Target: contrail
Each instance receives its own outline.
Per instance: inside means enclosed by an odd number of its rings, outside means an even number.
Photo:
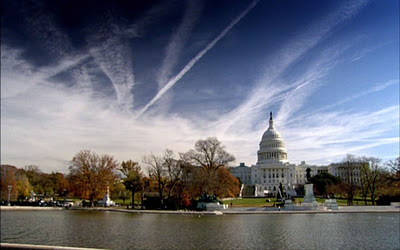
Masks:
[[[136,118],[141,116],[146,110],[162,97],[164,93],[170,89],[178,81],[193,67],[195,63],[203,57],[209,50],[213,48],[215,44],[225,36],[235,24],[239,22],[251,9],[255,7],[255,6],[259,0],[255,0],[243,11],[234,20],[230,22],[228,26],[215,38],[202,50],[193,58],[189,62],[176,76],[169,80],[167,84],[163,87],[149,103],[147,103],[145,107],[137,114]]]

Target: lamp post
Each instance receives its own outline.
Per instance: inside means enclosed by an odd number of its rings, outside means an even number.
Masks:
[[[10,194],[12,187],[11,185],[8,185],[8,206],[10,206]]]

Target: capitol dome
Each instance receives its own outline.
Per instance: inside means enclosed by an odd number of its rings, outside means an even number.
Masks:
[[[270,114],[269,127],[264,133],[261,140],[260,144],[260,148],[257,153],[258,155],[258,160],[257,164],[268,163],[276,161],[283,162],[287,162],[287,151],[283,140],[279,132],[275,129],[272,116],[272,111]]]

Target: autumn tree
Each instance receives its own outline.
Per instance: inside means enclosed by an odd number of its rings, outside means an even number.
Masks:
[[[122,162],[120,167],[119,170],[124,176],[122,179],[126,189],[130,191],[131,191],[132,203],[132,210],[134,207],[134,202],[135,192],[139,192],[142,188],[143,184],[143,175],[141,171],[141,168],[138,162],[135,162],[131,160],[129,160],[125,162]]]
[[[118,164],[116,160],[112,156],[105,154],[100,156],[95,153],[88,150],[82,150],[76,154],[73,158],[71,162],[71,166],[69,167],[70,173],[75,178],[73,178],[76,182],[75,184],[81,197],[90,200],[90,205],[94,207],[94,200],[99,199],[104,195],[108,186],[113,183],[116,177],[116,171]]]
[[[239,195],[240,191],[240,184],[238,179],[233,176],[229,170],[225,167],[220,167],[217,171],[218,180],[217,180],[215,188],[213,192],[216,196],[221,197],[236,197]]]
[[[69,183],[66,177],[63,173],[55,172],[50,173],[48,176],[52,191],[54,195],[58,195],[59,197],[65,195],[66,191],[69,190]]]
[[[8,200],[8,191],[9,193],[8,187],[10,186],[11,187],[10,194],[10,199],[14,201],[17,196],[17,182],[15,177],[17,169],[15,166],[7,165],[1,165],[1,183],[0,181],[1,187],[1,200],[6,201]]]

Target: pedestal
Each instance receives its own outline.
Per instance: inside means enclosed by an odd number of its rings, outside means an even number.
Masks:
[[[314,195],[313,188],[313,184],[306,184],[304,185],[305,191],[305,195],[301,206],[305,208],[312,209],[310,210],[315,209],[318,207],[318,203],[317,203],[315,198]]]
[[[325,201],[325,205],[327,209],[332,210],[338,210],[338,205],[336,199],[326,199]]]

